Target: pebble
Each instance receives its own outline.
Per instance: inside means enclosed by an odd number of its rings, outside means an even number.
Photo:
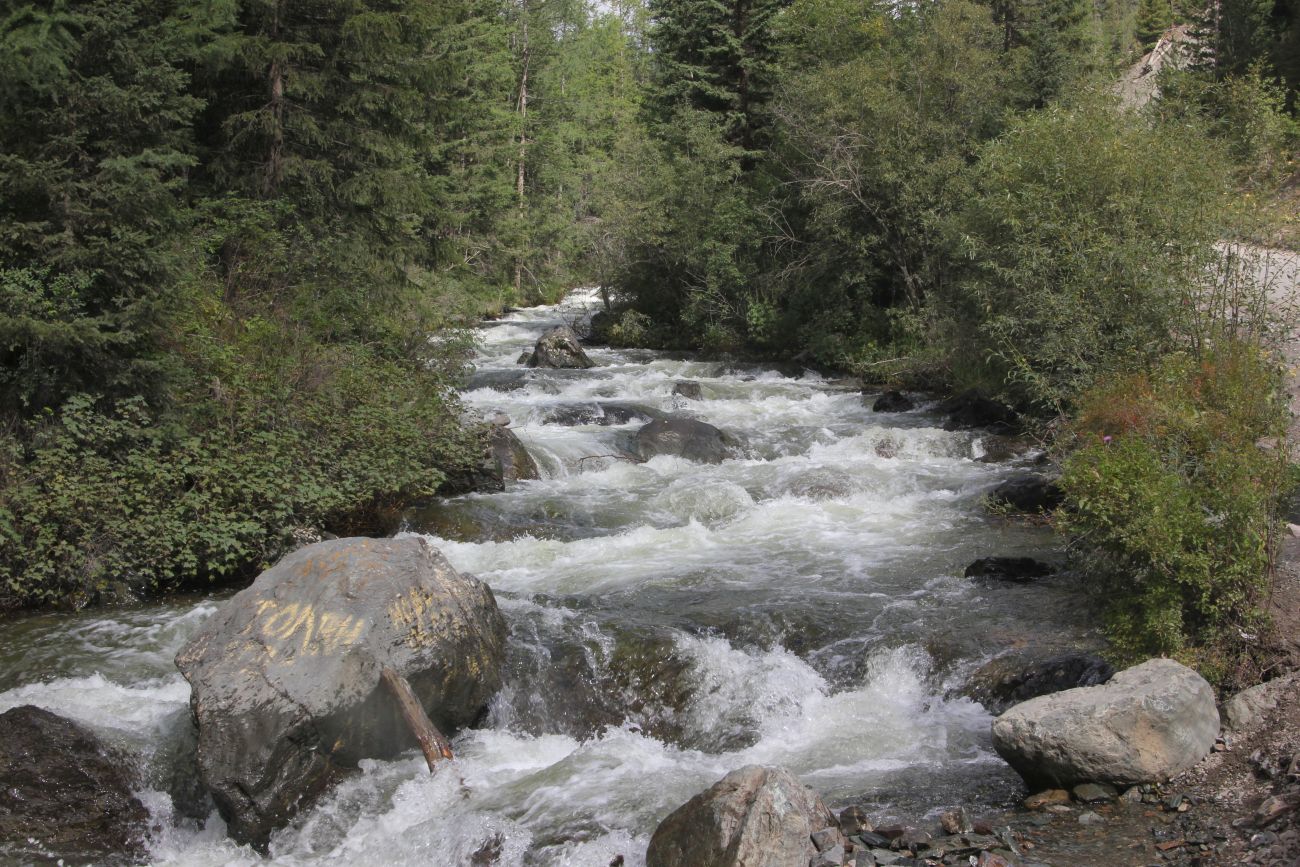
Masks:
[[[1266,831],[1255,833],[1249,840],[1248,847],[1252,849],[1257,849],[1277,842],[1278,836],[1274,833]]]
[[[1100,824],[1104,822],[1104,819],[1096,813],[1091,811],[1085,811],[1079,815],[1078,820],[1079,824],[1089,826]]]
[[[818,852],[826,852],[838,847],[841,839],[841,834],[838,828],[832,827],[828,827],[811,834],[811,839]]]
[[[1023,804],[1024,808],[1031,811],[1040,810],[1052,805],[1062,805],[1070,803],[1070,793],[1062,789],[1054,789],[1037,793],[1026,798]]]

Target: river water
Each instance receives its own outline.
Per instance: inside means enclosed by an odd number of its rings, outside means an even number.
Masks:
[[[490,583],[512,629],[507,682],[483,728],[458,735],[455,765],[430,776],[420,756],[370,763],[272,839],[270,861],[286,864],[462,865],[491,840],[502,864],[606,866],[617,855],[637,866],[657,820],[729,771],[748,763],[784,764],[836,805],[859,802],[878,818],[921,816],[955,804],[993,807],[1016,797],[1020,783],[991,751],[988,714],[957,689],[979,663],[1019,645],[1078,639],[1081,602],[1064,576],[1025,586],[980,584],[961,577],[971,559],[996,554],[1055,555],[1049,532],[988,517],[981,498],[1027,462],[985,462],[989,439],[979,432],[946,432],[926,410],[876,415],[868,395],[813,373],[628,350],[590,349],[596,367],[586,371],[525,370],[516,359],[549,325],[579,319],[596,308],[595,293],[577,292],[561,305],[521,311],[484,327],[476,371],[462,397],[478,413],[504,412],[541,467],[545,479],[512,484],[505,493],[459,497],[412,513],[408,531],[426,532],[456,567]],[[220,607],[219,597],[75,615],[47,615],[0,625],[0,710],[33,703],[81,721],[140,758],[143,797],[155,819],[152,859],[159,864],[257,864],[267,859],[226,840],[221,819],[192,790],[187,687],[171,660],[192,631]],[[617,457],[645,418],[603,425],[626,415],[630,403],[642,414],[680,413],[714,424],[741,440],[742,454],[717,466],[662,456],[640,465]],[[704,399],[692,402],[672,393],[683,378],[700,382]]]

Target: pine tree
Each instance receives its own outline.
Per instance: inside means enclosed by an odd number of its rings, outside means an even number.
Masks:
[[[184,175],[195,163],[191,124],[201,104],[188,91],[188,67],[221,20],[208,17],[209,4],[158,0],[96,0],[13,8],[0,23],[0,259],[0,404],[32,410],[59,405],[67,395],[83,390],[112,396],[157,391],[159,370],[151,360],[161,311],[166,307],[176,264],[174,248],[190,217],[183,196]]]
[[[1135,36],[1145,46],[1152,46],[1173,22],[1173,10],[1169,0],[1140,0],[1138,7],[1135,28]]]

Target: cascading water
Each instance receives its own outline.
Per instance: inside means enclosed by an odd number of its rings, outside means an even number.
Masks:
[[[547,476],[495,494],[463,496],[413,513],[409,531],[426,532],[456,566],[491,584],[512,629],[507,681],[484,727],[457,736],[455,765],[430,776],[421,757],[370,762],[271,840],[271,862],[460,865],[468,863],[606,865],[617,855],[640,865],[650,833],[663,815],[729,771],[748,763],[784,764],[834,803],[860,802],[879,815],[919,815],[951,804],[1001,804],[1018,792],[1016,778],[991,754],[986,711],[951,690],[979,662],[1028,637],[1076,635],[1078,602],[1065,579],[1024,586],[984,586],[960,577],[967,562],[991,554],[1040,554],[1052,541],[1045,531],[993,521],[982,510],[981,497],[1019,468],[976,460],[985,448],[980,433],[943,431],[926,412],[878,415],[856,390],[815,375],[636,351],[594,350],[592,371],[528,370],[515,362],[546,328],[595,310],[596,293],[578,292],[560,306],[522,311],[484,328],[480,358],[463,401],[480,413],[504,412]],[[152,858],[163,864],[256,864],[264,858],[227,840],[222,823],[192,784],[187,686],[172,667],[172,655],[220,602],[204,600],[71,617],[50,616],[9,623],[0,669],[0,709],[34,703],[82,722],[141,758],[143,799],[155,817]],[[662,456],[641,464],[618,457],[646,417],[685,414],[716,425],[743,442],[743,456],[712,466]],[[683,378],[702,383],[702,401],[672,394]]]

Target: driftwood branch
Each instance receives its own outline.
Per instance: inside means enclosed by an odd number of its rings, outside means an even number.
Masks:
[[[436,727],[425,712],[408,681],[393,669],[386,666],[381,671],[381,681],[397,703],[401,715],[407,726],[418,742],[431,772],[439,761],[453,758],[450,742]]]

